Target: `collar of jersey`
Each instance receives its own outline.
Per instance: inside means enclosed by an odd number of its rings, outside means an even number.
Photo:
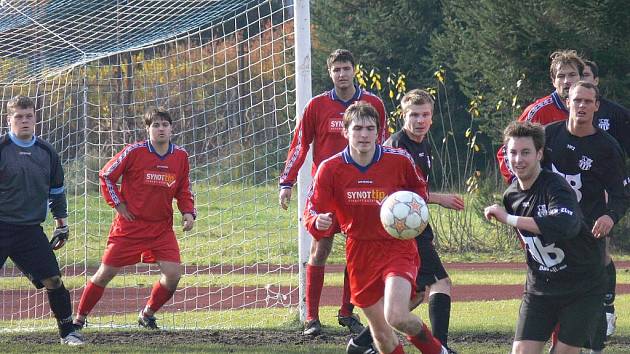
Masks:
[[[149,151],[153,153],[161,159],[163,159],[168,155],[173,153],[174,149],[174,144],[170,143],[169,142],[169,147],[167,151],[164,155],[159,155],[155,149],[152,145],[148,139],[147,142],[147,146]]]
[[[351,99],[347,101],[340,99],[336,92],[336,90],[334,87],[330,92],[330,98],[341,103],[345,106],[347,107],[351,105],[354,102],[360,99],[362,92],[360,88],[356,85],[354,85],[355,89],[355,93]]]
[[[358,168],[361,172],[365,172],[368,170],[370,166],[379,161],[382,155],[382,146],[378,144],[376,144],[376,148],[375,153],[371,162],[366,166],[362,166],[355,162],[350,155],[349,146],[348,146],[343,150],[342,155],[345,163],[350,164],[352,164]]]
[[[551,97],[554,103],[557,107],[559,109],[567,113],[569,113],[565,106],[562,99],[557,92],[558,91],[554,91],[551,95]]]
[[[9,137],[13,143],[21,147],[25,147],[24,148],[33,146],[35,144],[36,138],[34,135],[31,140],[29,142],[25,142],[19,139],[13,132],[9,132]]]

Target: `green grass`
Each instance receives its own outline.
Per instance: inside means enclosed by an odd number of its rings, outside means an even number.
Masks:
[[[455,302],[452,308],[450,337],[452,346],[464,353],[504,353],[509,351],[520,301],[515,299],[505,301]],[[219,321],[205,313],[192,313],[164,314],[158,319],[165,323],[170,322],[165,317],[174,317],[176,325],[187,324],[186,328],[191,328],[190,323],[196,323],[201,327],[208,327],[222,331],[247,328],[281,332],[288,330],[299,331],[294,310],[282,309],[268,309],[264,310],[248,310],[240,311],[239,315],[230,319],[230,313],[224,315],[224,319]],[[196,343],[193,337],[188,343],[157,343],[160,352],[265,353],[329,353],[342,352],[343,344],[327,344],[319,345],[315,343],[299,346],[294,344],[286,345],[262,344],[254,346]],[[619,295],[616,301],[616,307],[619,318],[617,322],[616,344],[608,348],[607,353],[628,353],[630,346],[630,304],[630,295]],[[23,341],[16,343],[13,337],[19,335],[14,332],[5,332],[0,338],[3,352],[74,352],[75,350],[55,345],[34,345]],[[139,344],[135,344],[132,339],[129,344],[103,345],[89,345],[80,352],[155,352],[157,348]],[[339,335],[342,330],[335,322],[336,307],[323,307],[320,311],[325,333]],[[54,333],[50,331],[54,322],[49,319],[27,324],[48,329],[44,331],[54,337]],[[97,335],[107,335],[111,329],[99,329],[87,327],[86,332],[87,339]],[[136,314],[132,313],[113,319],[134,323]],[[427,306],[423,305],[415,312],[422,318],[427,319]],[[0,322],[0,326],[6,329],[12,323]],[[489,338],[483,343],[476,343],[480,338]],[[113,317],[100,318],[105,323]],[[408,346],[408,352],[416,352]],[[24,331],[18,334],[24,336]]]
[[[264,286],[270,284],[277,286],[297,286],[298,279],[297,274],[286,273],[282,274],[205,274],[185,275],[180,279],[179,288],[188,287],[243,286]],[[509,270],[475,269],[471,270],[447,269],[452,280],[455,285],[505,285],[524,284],[526,276],[526,270]],[[117,276],[108,284],[108,288],[132,287],[150,287],[158,279],[159,275],[126,274]],[[32,285],[28,279],[21,276],[0,278],[0,289],[18,289],[27,290],[32,289]],[[70,289],[80,288],[85,285],[86,278],[83,274],[79,276],[67,276],[63,277],[65,286]],[[343,286],[343,273],[327,273],[325,279],[325,286]],[[630,284],[630,269],[617,269],[617,284]]]

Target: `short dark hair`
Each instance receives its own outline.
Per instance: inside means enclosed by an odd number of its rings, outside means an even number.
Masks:
[[[16,108],[27,109],[32,107],[34,112],[35,110],[35,104],[33,100],[29,97],[21,95],[19,95],[10,99],[7,103],[7,113],[10,114],[14,113]]]
[[[418,89],[413,89],[404,95],[401,100],[401,106],[404,115],[409,105],[415,105],[430,104],[433,111],[434,105],[434,100],[431,94],[424,90]]]
[[[593,78],[598,78],[599,76],[599,70],[598,66],[596,62],[591,60],[584,60],[585,65],[589,66],[593,74]]]
[[[146,127],[149,127],[154,121],[159,120],[168,121],[172,126],[172,120],[171,116],[166,108],[161,106],[155,107],[157,106],[150,106],[146,111],[144,115],[144,119],[143,120]]]
[[[531,137],[533,141],[536,151],[539,151],[544,148],[545,142],[545,135],[543,127],[538,123],[534,123],[527,121],[521,122],[517,121],[513,121],[506,127],[503,134],[504,136],[504,143],[507,148],[507,144],[510,138],[516,138]]]
[[[343,121],[344,129],[348,129],[351,123],[359,119],[372,119],[375,123],[378,131],[380,127],[379,115],[376,109],[370,104],[366,102],[362,101],[356,101],[347,108],[345,112],[343,117]]]
[[[572,85],[569,90],[569,95],[578,87],[583,87],[589,89],[591,89],[595,91],[595,95],[596,101],[600,101],[600,93],[598,87],[592,83],[586,81],[580,80]]]
[[[334,51],[328,56],[327,61],[327,68],[330,69],[335,62],[350,62],[354,68],[355,64],[354,57],[353,55],[349,50],[343,49],[337,49]]]
[[[580,77],[583,77],[584,62],[575,50],[560,50],[553,52],[550,56],[551,61],[550,66],[550,76],[551,80],[555,80],[555,77],[560,66],[567,65],[571,65],[575,67],[578,71]]]

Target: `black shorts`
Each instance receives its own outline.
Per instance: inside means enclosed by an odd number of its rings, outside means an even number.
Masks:
[[[59,265],[47,238],[40,225],[13,225],[0,223],[0,269],[9,257],[14,263],[29,279],[39,290],[43,287],[42,280],[55,276],[60,276]]]
[[[434,246],[433,242],[434,236],[430,225],[427,225],[424,231],[416,238],[416,242],[421,262],[416,279],[416,291],[420,292],[425,291],[425,287],[434,284],[439,280],[449,277]]]
[[[515,337],[515,341],[529,340],[543,342],[547,342],[557,323],[559,326],[558,340],[566,344],[577,347],[582,347],[586,339],[590,337],[597,327],[603,308],[601,289],[572,295],[560,295],[556,296],[524,294],[521,303]]]

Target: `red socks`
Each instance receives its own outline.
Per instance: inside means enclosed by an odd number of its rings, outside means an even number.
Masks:
[[[442,346],[438,339],[433,336],[424,322],[422,325],[422,329],[417,335],[413,336],[407,336],[407,339],[417,348],[424,354],[440,354],[441,352]]]
[[[166,288],[158,281],[153,285],[150,297],[147,303],[147,305],[152,311],[156,312],[173,296],[174,292]]]
[[[306,320],[319,319],[319,304],[323,287],[325,266],[316,266],[307,264],[306,269],[306,290],[305,288],[306,296]]]
[[[105,288],[92,283],[89,280],[82,294],[79,304],[78,308],[77,313],[81,315],[86,316],[91,312],[94,307],[101,298],[104,292]]]
[[[339,313],[340,316],[347,317],[351,316],[354,308],[354,305],[350,302],[351,296],[350,285],[347,268],[346,268],[344,272],[344,280],[342,296],[342,304]]]

